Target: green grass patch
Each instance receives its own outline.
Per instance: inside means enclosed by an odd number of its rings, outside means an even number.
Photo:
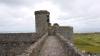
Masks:
[[[75,35],[74,39],[74,43],[78,49],[79,48],[80,50],[84,50],[95,53],[100,53],[100,34],[96,33],[98,34],[94,33],[95,34],[92,33],[90,34],[75,34],[74,37]]]

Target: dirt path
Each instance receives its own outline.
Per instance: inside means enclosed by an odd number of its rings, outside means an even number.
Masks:
[[[66,56],[65,53],[65,51],[63,50],[65,50],[62,43],[61,42],[56,36],[49,36],[46,40],[40,52],[40,55],[38,56]]]

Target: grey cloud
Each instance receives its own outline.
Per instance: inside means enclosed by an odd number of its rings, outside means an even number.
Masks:
[[[34,20],[35,22],[33,15],[33,11],[32,13],[31,9],[28,8],[23,6],[24,7],[19,7],[15,8],[14,6],[14,8],[12,7],[6,6],[8,5],[1,4],[0,7],[0,32],[34,32],[35,30],[35,24]],[[17,10],[17,8],[18,8],[18,9]]]
[[[58,20],[62,22],[58,22],[62,25],[70,25],[74,27],[75,32],[96,32],[94,31],[98,32],[99,31],[100,33],[100,25],[99,27],[100,21],[100,5],[99,7],[100,3],[100,0],[54,0],[54,3],[58,4],[61,8],[62,12],[63,10],[64,12],[70,14],[67,16],[65,16],[58,19]]]
[[[100,1],[98,0],[55,0],[56,4],[60,5],[62,9],[62,11],[66,11],[66,12],[71,14],[73,16],[80,16],[85,15],[83,16],[88,15],[94,14],[92,15],[99,14],[100,14],[99,8],[100,10],[99,4],[100,6]]]
[[[66,26],[67,25],[67,26],[73,26],[74,27],[74,32],[100,32],[100,26],[99,25],[100,25],[100,18],[72,18],[72,19],[68,19],[68,20],[62,20],[62,22],[60,22],[60,24]],[[61,20],[60,21],[61,21]]]
[[[0,3],[7,4],[5,5],[14,6],[12,7],[17,6],[15,7],[20,6],[31,6],[36,3],[41,1],[33,0],[0,0]]]
[[[74,31],[77,32],[93,32],[97,31],[98,32],[100,28],[99,23],[100,25],[99,21],[100,23],[100,9],[99,4],[100,6],[100,1],[98,0],[47,0],[51,2],[52,2],[53,5],[56,5],[60,7],[59,10],[60,8],[61,12],[68,13],[68,15],[61,16],[63,15],[61,14],[62,15],[58,17],[60,18],[56,17],[55,18],[54,20],[53,18],[53,23],[55,22],[60,24],[61,25],[65,25],[72,26],[74,27]],[[34,6],[35,4],[45,2],[43,1],[48,1],[46,0],[0,0],[0,32],[34,32],[35,30],[34,14],[33,11],[34,13],[33,9],[35,9]]]

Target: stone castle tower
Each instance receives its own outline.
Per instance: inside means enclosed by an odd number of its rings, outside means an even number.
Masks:
[[[39,10],[41,11],[35,11],[35,16],[36,28],[36,33],[41,36],[42,35],[46,32],[48,28],[49,18],[50,13],[48,11],[44,10]]]
[[[50,13],[48,11],[44,10],[38,10],[40,11],[35,11],[35,15],[36,29],[36,34],[37,32],[38,36],[41,36],[48,31],[49,23],[50,23],[49,20],[50,22],[49,17]],[[73,27],[69,26],[58,26],[57,30],[56,28],[57,31],[55,31],[61,34],[66,38],[72,41],[73,33]]]

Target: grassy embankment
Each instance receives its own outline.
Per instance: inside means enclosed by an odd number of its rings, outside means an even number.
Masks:
[[[100,33],[90,33],[86,34],[77,34],[73,35],[76,36],[74,38],[74,42],[76,46],[77,47],[81,50],[90,51],[88,52],[96,53],[100,53]]]

